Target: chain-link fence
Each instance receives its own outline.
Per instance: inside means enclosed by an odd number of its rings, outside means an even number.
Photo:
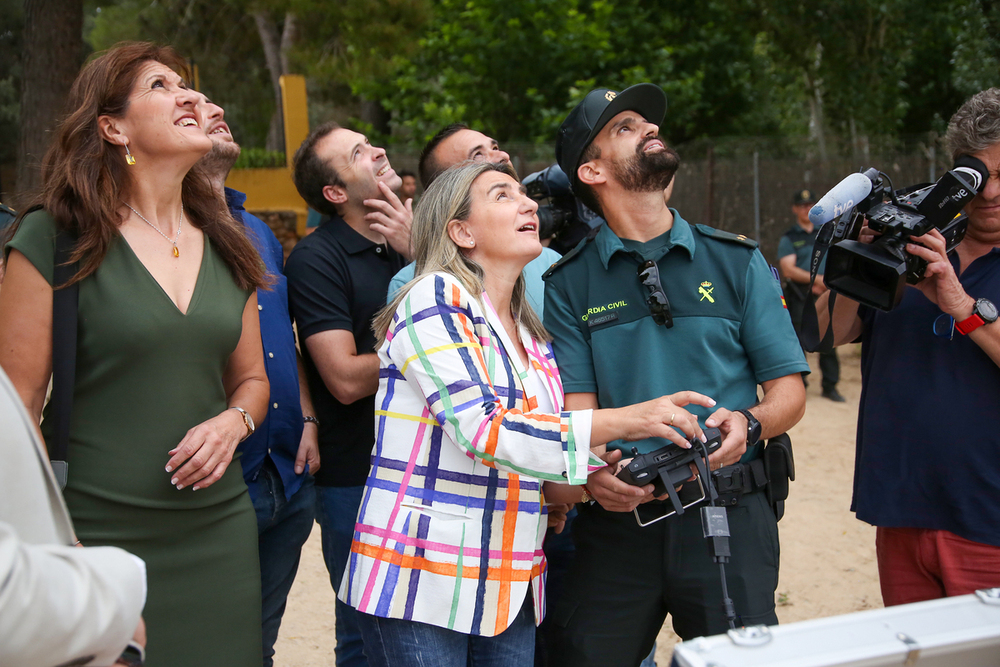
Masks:
[[[938,136],[921,135],[889,139],[862,138],[840,143],[828,139],[824,158],[815,141],[805,138],[742,138],[701,140],[675,147],[682,159],[670,204],[691,223],[702,223],[757,239],[766,260],[775,264],[779,239],[794,222],[791,206],[794,193],[804,188],[812,190],[818,198],[849,174],[873,166],[888,174],[896,189],[938,179],[950,166],[950,160]],[[504,147],[522,178],[554,162],[554,144],[509,144]],[[390,151],[389,156],[395,168],[416,170],[417,155],[410,150]]]

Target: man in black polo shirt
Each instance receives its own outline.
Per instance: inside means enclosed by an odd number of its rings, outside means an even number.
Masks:
[[[364,136],[329,122],[313,131],[297,151],[294,162],[294,184],[309,206],[326,216],[318,228],[295,247],[286,263],[290,309],[294,318],[319,425],[319,447],[324,465],[316,476],[317,518],[321,526],[324,557],[334,590],[338,590],[347,561],[374,440],[374,400],[378,385],[379,365],[371,323],[374,314],[385,305],[385,295],[390,280],[410,259],[411,200],[403,204],[393,193],[402,185],[381,148],[372,147]],[[338,667],[367,665],[353,607],[336,601],[336,663]]]
[[[780,239],[778,251],[779,265],[782,275],[785,279],[784,293],[789,314],[796,332],[800,334],[804,309],[812,304],[809,298],[810,282],[810,265],[814,243],[818,230],[809,219],[808,214],[816,200],[810,189],[802,189],[794,193],[792,210],[797,222]],[[822,396],[835,402],[846,402],[835,386],[839,383],[840,367],[836,350],[819,352],[819,363],[822,376]],[[822,275],[817,275],[811,291],[817,296],[826,290]]]

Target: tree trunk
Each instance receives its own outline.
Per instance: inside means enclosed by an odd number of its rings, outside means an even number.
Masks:
[[[63,113],[69,90],[79,70],[85,52],[82,38],[83,20],[83,0],[24,0],[23,73],[20,112],[20,139],[18,155],[17,184],[18,199],[22,200],[41,186],[40,163],[50,142],[52,131]]]
[[[825,163],[827,158],[827,152],[825,138],[825,122],[823,106],[823,97],[821,71],[823,48],[820,42],[816,47],[815,56],[813,67],[814,74],[805,73],[807,87],[810,92],[810,117],[809,126],[810,132],[817,144],[820,159]]]
[[[286,13],[283,28],[280,36],[277,26],[267,11],[257,10],[253,15],[264,50],[267,67],[271,76],[275,105],[275,111],[272,116],[266,143],[266,150],[286,151],[284,144],[284,129],[280,81],[280,77],[290,71],[288,56],[297,37],[297,23],[295,15],[290,12]]]
[[[374,133],[386,136],[390,134],[390,129],[389,125],[390,115],[378,100],[372,100],[362,97],[361,100],[360,117],[362,121],[371,125],[373,129]]]

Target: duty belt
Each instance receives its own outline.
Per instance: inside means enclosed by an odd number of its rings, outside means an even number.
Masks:
[[[739,463],[724,467],[711,473],[713,482],[719,495],[717,503],[721,506],[736,506],[739,502],[743,495],[762,490],[767,486],[768,482],[763,460],[759,458],[747,463]]]

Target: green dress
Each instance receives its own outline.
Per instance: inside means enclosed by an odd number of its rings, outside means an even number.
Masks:
[[[227,408],[222,378],[229,357],[240,340],[243,310],[251,293],[236,286],[230,271],[206,239],[203,261],[187,314],[182,314],[120,236],[114,239],[99,269],[80,283],[77,361],[65,497],[80,540],[87,546],[112,545],[131,551],[147,563],[148,594],[144,614],[148,635],[148,667],[258,667],[262,664],[260,587],[256,519],[238,461],[234,460],[220,481],[205,489],[175,489],[165,468],[169,451],[180,442],[188,430]],[[6,250],[17,249],[52,283],[56,226],[51,216],[41,211],[27,215]],[[47,406],[41,429],[47,440],[52,436]]]

